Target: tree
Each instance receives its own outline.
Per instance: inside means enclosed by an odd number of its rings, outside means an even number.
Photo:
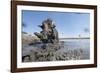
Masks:
[[[88,27],[87,29],[86,27],[84,30],[85,33],[88,33],[89,31]]]
[[[26,27],[28,26],[24,23],[22,23],[23,28],[24,27]]]

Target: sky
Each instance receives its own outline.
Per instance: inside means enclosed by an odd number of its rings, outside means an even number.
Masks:
[[[78,37],[79,35],[83,37],[89,37],[90,23],[90,14],[88,13],[84,13],[68,12],[61,12],[45,11],[40,11],[26,10],[22,10],[22,24],[26,25],[24,26],[22,26],[22,31],[27,32],[29,34],[35,35],[34,34],[34,32],[40,32],[41,30],[41,28],[37,26],[40,25],[41,25],[43,21],[47,19],[47,18],[51,18],[54,22],[56,26],[56,28],[59,34],[59,37],[63,38],[70,37]]]

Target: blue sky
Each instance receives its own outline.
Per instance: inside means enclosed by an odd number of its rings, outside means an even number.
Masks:
[[[40,25],[41,25],[42,21],[47,20],[45,19],[50,18],[55,22],[56,27],[57,31],[58,29],[59,37],[78,37],[80,35],[84,37],[85,35],[85,37],[89,37],[89,33],[90,27],[89,29],[90,23],[90,14],[88,13],[83,13],[67,12],[58,12],[42,11],[36,11],[26,10],[22,10],[22,24],[23,22],[26,26],[27,27],[22,27],[22,31],[24,31],[30,34],[31,34],[35,35],[32,33],[36,32],[40,32],[41,30],[42,29],[37,26]],[[88,31],[85,31],[86,30]]]

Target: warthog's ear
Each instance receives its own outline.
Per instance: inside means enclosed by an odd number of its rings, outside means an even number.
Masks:
[[[43,25],[38,25],[38,27],[41,27]]]
[[[34,34],[39,38],[41,38],[41,34],[40,34],[36,32]]]
[[[56,26],[54,24],[50,27],[55,28]]]
[[[34,32],[35,35],[37,35],[37,32]]]
[[[33,33],[37,36],[39,36],[39,33],[35,32]]]
[[[38,25],[39,27],[43,29],[43,25]]]

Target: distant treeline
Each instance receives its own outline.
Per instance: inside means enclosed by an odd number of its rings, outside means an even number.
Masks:
[[[22,31],[22,33],[27,34],[29,33]]]
[[[90,37],[85,37],[79,38],[75,37],[77,38],[59,38],[60,40],[67,39],[90,39]]]

